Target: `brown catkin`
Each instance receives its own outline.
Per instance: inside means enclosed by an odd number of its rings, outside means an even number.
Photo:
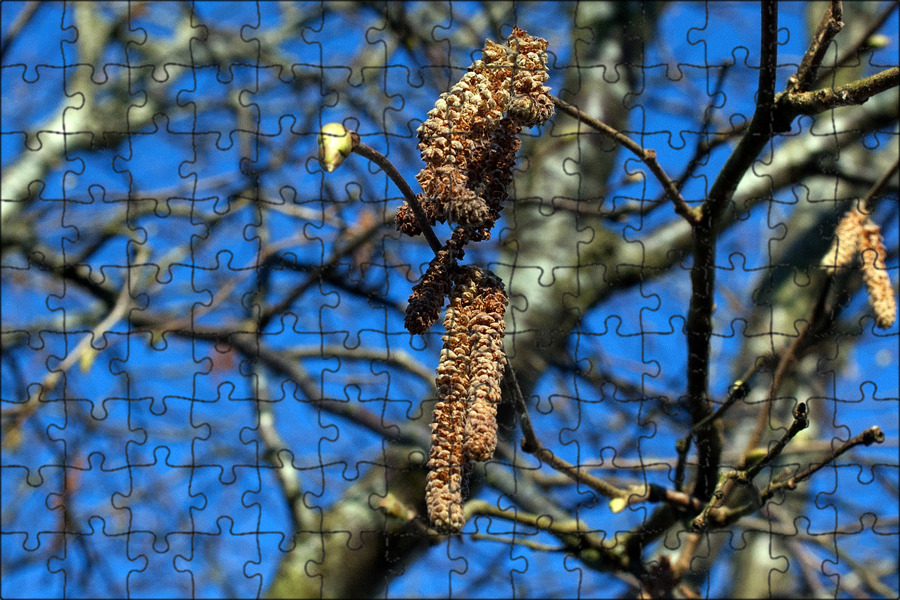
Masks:
[[[463,523],[462,498],[462,485],[465,465],[464,444],[467,393],[469,385],[468,360],[470,349],[470,341],[468,331],[468,312],[465,307],[461,292],[454,287],[446,313],[444,324],[447,331],[443,337],[444,344],[441,352],[436,381],[438,398],[433,415],[430,455],[426,483],[426,504],[429,518],[434,528],[443,533],[455,533],[461,530]]]
[[[500,280],[488,272],[472,267],[470,276],[476,287],[475,304],[469,323],[471,352],[469,385],[467,393],[467,413],[464,439],[466,456],[471,460],[484,461],[492,459],[497,443],[497,408],[501,400],[501,383],[505,358],[502,342],[505,325],[503,318],[507,304],[507,297]]]
[[[522,127],[542,124],[553,115],[554,107],[547,85],[547,42],[515,27],[505,46],[486,40],[482,55],[456,85],[440,96],[417,132],[423,167],[416,177],[424,192],[416,197],[429,224],[449,222],[454,224],[453,234],[411,294],[405,325],[413,333],[424,333],[436,319],[447,290],[452,283],[444,324],[446,329],[436,378],[438,401],[434,409],[426,490],[426,505],[431,524],[442,533],[457,533],[463,528],[463,484],[468,460],[490,460],[497,445],[496,411],[501,398],[500,386],[505,358],[502,343],[507,297],[501,281],[488,271],[472,267],[455,267],[454,260],[462,258],[465,243],[490,239],[490,232],[501,212],[512,177]],[[407,235],[418,235],[422,228],[406,203],[397,212],[397,228]],[[451,282],[450,271],[457,273]]]
[[[895,321],[896,303],[884,260],[887,255],[879,225],[867,220],[863,226],[860,242],[860,252],[862,256],[863,270],[863,276],[869,296],[869,302],[874,311],[877,326],[884,329],[890,328]]]
[[[404,325],[409,332],[415,334],[424,334],[438,320],[444,301],[451,289],[451,278],[449,270],[451,268],[453,255],[451,250],[444,248],[431,260],[424,276],[413,288],[409,298],[405,316]]]
[[[471,190],[467,176],[473,154],[485,141],[490,132],[503,116],[503,111],[509,100],[509,89],[500,82],[511,77],[512,69],[504,47],[487,39],[483,52],[483,58],[475,62],[461,80],[439,98],[418,131],[419,149],[425,165],[416,177],[425,195],[424,205],[429,205],[439,221],[451,220],[461,223],[480,223],[486,219],[488,212],[485,202]]]
[[[544,123],[554,115],[555,107],[549,94],[550,88],[543,85],[549,77],[547,67],[548,57],[545,51],[548,45],[546,40],[528,35],[525,31],[515,27],[507,40],[515,61],[513,80],[514,93],[507,108],[507,115],[523,126],[528,127]]]
[[[504,326],[503,316],[507,305],[507,298],[501,280],[488,271],[469,266],[458,269],[444,321],[446,331],[436,379],[438,399],[434,412],[431,439],[432,443],[426,489],[426,502],[429,518],[435,529],[445,533],[456,533],[463,527],[462,488],[466,465],[469,460],[490,460],[497,443],[496,410],[501,398],[500,385],[504,360],[502,341]]]
[[[837,269],[851,266],[859,250],[863,231],[863,224],[866,218],[857,208],[846,212],[836,227],[833,242],[821,261],[821,266],[830,274],[835,274]]]
[[[499,183],[510,178],[519,142],[517,135],[522,127],[543,123],[553,115],[554,108],[547,85],[547,41],[530,35],[515,27],[505,46],[487,39],[480,60],[475,61],[468,71],[449,91],[442,94],[417,132],[424,167],[416,176],[423,190],[419,200],[429,219],[439,222],[451,221],[472,228],[479,239],[487,239],[486,233],[498,218],[507,183],[501,195]],[[411,221],[409,208],[404,203],[397,215],[398,229],[410,235],[418,235],[419,227]],[[509,169],[509,176],[495,176],[496,165],[491,163],[498,163]]]

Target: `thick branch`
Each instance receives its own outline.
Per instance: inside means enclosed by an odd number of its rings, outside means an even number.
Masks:
[[[779,111],[783,110],[791,114],[791,119],[797,115],[814,115],[837,107],[863,104],[874,95],[900,85],[900,68],[894,67],[870,76],[835,88],[823,88],[818,90],[793,94],[789,92],[779,94],[778,99]]]

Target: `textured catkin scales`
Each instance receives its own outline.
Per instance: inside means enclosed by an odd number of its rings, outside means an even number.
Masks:
[[[468,239],[468,232],[463,228],[457,228],[445,245],[430,262],[428,267],[422,279],[413,287],[406,310],[404,323],[407,330],[414,334],[424,334],[438,320],[445,299],[451,290],[452,284],[451,270],[456,259],[462,258],[464,253],[462,249]]]
[[[864,224],[860,243],[860,247],[863,263],[863,277],[867,288],[870,304],[875,314],[877,327],[888,329],[895,323],[896,305],[891,284],[888,276],[884,259],[887,256],[879,226],[869,221]]]
[[[505,325],[503,318],[507,303],[507,297],[500,280],[488,272],[474,269],[472,278],[476,280],[477,294],[469,323],[471,355],[469,364],[470,376],[467,394],[467,411],[464,440],[466,457],[477,462],[492,459],[497,443],[497,427],[496,414],[501,398],[501,383],[505,358],[502,342]]]
[[[424,168],[416,175],[423,192],[416,197],[428,224],[450,222],[456,225],[452,239],[441,254],[432,261],[421,281],[415,286],[409,299],[405,324],[410,333],[423,334],[436,322],[450,285],[447,273],[453,261],[462,256],[462,247],[471,241],[488,240],[508,196],[507,188],[512,181],[521,128],[545,123],[554,113],[554,106],[547,85],[547,41],[515,27],[505,46],[487,39],[480,59],[475,62],[457,84],[440,96],[417,133]],[[398,210],[396,220],[398,229],[406,235],[415,236],[423,232],[409,204],[404,202]]]
[[[553,116],[555,109],[549,94],[550,88],[543,84],[549,79],[546,50],[548,45],[547,40],[529,35],[519,28],[514,28],[508,39],[508,45],[514,58],[513,79],[514,94],[507,108],[508,116],[526,128],[543,123]]]
[[[446,329],[436,379],[438,399],[433,415],[430,453],[426,483],[426,502],[429,518],[436,530],[443,532],[455,532],[461,530],[463,523],[462,500],[462,484],[465,461],[464,452],[464,440],[467,396],[469,384],[469,375],[467,366],[470,343],[468,331],[468,314],[460,290],[455,289],[446,312],[444,323]]]
[[[453,256],[449,249],[443,249],[432,259],[424,276],[413,288],[406,311],[404,325],[409,332],[415,334],[423,334],[436,322],[440,315],[444,300],[451,288],[451,278],[449,272]]]
[[[483,58],[475,62],[459,82],[437,100],[433,109],[428,112],[428,118],[418,129],[419,146],[424,166],[416,177],[423,190],[423,204],[430,218],[443,222],[449,219],[464,224],[484,222],[488,217],[486,202],[472,191],[468,176],[472,156],[478,148],[484,145],[496,123],[500,121],[509,99],[509,87],[501,84],[512,77],[512,70],[505,47],[488,40],[483,50]]]
[[[466,74],[450,90],[439,97],[425,122],[418,128],[419,148],[424,166],[416,177],[424,192],[418,199],[430,223],[451,221],[478,229],[489,229],[498,216],[498,200],[485,193],[487,188],[485,178],[493,175],[483,162],[495,153],[514,156],[519,144],[517,135],[522,128],[543,123],[553,115],[554,108],[547,85],[547,41],[530,35],[515,27],[505,46],[487,39],[480,60],[475,61]],[[397,213],[398,230],[415,236],[421,231],[405,203]],[[497,137],[497,129],[507,130]]]
[[[496,411],[501,398],[500,386],[505,358],[502,343],[507,297],[500,279],[479,267],[456,267],[467,242],[488,240],[503,207],[513,176],[521,129],[544,123],[555,113],[547,85],[547,42],[515,27],[505,46],[486,40],[482,55],[456,85],[440,96],[417,133],[423,166],[416,179],[424,191],[416,197],[428,224],[451,222],[455,230],[411,294],[404,325],[413,333],[425,333],[437,319],[445,296],[451,297],[444,320],[445,330],[437,378],[438,400],[434,410],[425,501],[430,521],[439,532],[457,533],[463,528],[463,484],[468,461],[490,460],[497,445]],[[396,219],[398,229],[409,236],[421,234],[422,227],[406,202],[399,208]]]
[[[426,502],[430,521],[437,530],[446,533],[456,533],[463,527],[462,485],[466,463],[470,460],[487,460],[491,458],[497,442],[496,409],[501,397],[500,383],[504,361],[502,342],[504,327],[503,316],[508,301],[501,281],[495,275],[476,267],[462,267],[457,274],[444,321],[446,331],[437,376],[438,400],[434,412],[426,489]]]

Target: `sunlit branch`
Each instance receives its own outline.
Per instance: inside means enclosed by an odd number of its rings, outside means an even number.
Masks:
[[[620,489],[557,456],[551,451],[544,447],[537,437],[532,425],[525,400],[519,388],[515,373],[508,361],[503,381],[512,383],[508,384],[512,390],[523,434],[522,451],[532,454],[556,470],[593,489],[605,497],[612,499],[627,499],[630,493],[626,490]]]
[[[275,416],[268,393],[268,382],[263,369],[254,368],[257,383],[259,432],[263,447],[263,455],[271,465],[276,479],[279,483],[288,506],[295,532],[302,531],[311,525],[314,515],[304,502],[298,473],[290,459],[292,455],[287,445],[278,433]]]
[[[779,95],[777,101],[779,107],[791,113],[792,117],[798,115],[815,115],[837,107],[857,105],[864,103],[873,96],[900,85],[900,67],[894,67],[861,79],[833,88],[822,88],[817,90],[793,94],[787,92]]]
[[[698,213],[687,204],[675,184],[657,161],[657,152],[652,149],[644,149],[630,138],[607,124],[582,112],[578,108],[555,96],[551,96],[552,100],[559,109],[620,144],[638,157],[641,161],[645,163],[663,187],[667,194],[674,204],[676,213],[692,224],[696,224],[699,219]]]
[[[842,14],[842,3],[838,1],[832,1],[823,14],[812,41],[804,56],[796,73],[787,80],[787,93],[806,92],[816,79],[820,65],[833,39],[843,29]]]
[[[801,472],[786,479],[776,479],[769,483],[760,496],[763,502],[768,501],[777,492],[781,490],[793,490],[801,482],[809,478],[819,470],[835,461],[840,456],[849,450],[860,445],[870,446],[874,443],[884,443],[885,435],[879,426],[872,426],[833,450],[825,460]]]
[[[875,18],[870,21],[865,29],[853,44],[850,44],[836,60],[833,68],[838,68],[843,66],[847,66],[861,59],[860,54],[869,44],[871,37],[884,26],[887,21],[900,4],[892,2],[887,4],[886,8]],[[819,72],[814,84],[809,87],[819,87],[825,85],[830,77],[833,77],[833,72],[828,72],[824,69],[820,68]]]
[[[389,352],[381,349],[373,349],[360,346],[350,349],[342,345],[323,345],[300,348],[291,348],[284,350],[284,353],[297,359],[306,358],[320,358],[337,357],[341,359],[363,361],[377,361],[403,370],[415,375],[430,385],[434,384],[434,371],[425,368],[420,362],[404,351],[393,350]]]
[[[94,348],[94,341],[103,339],[111,327],[121,320],[127,318],[129,309],[133,306],[132,294],[136,294],[143,287],[136,282],[131,282],[129,274],[108,314],[87,333],[71,351],[63,358],[58,367],[48,372],[37,386],[28,386],[37,388],[34,393],[30,393],[24,401],[11,409],[2,412],[3,422],[4,445],[8,445],[20,438],[12,432],[19,430],[25,421],[45,403],[49,394],[63,381],[66,374],[75,364],[80,364],[82,371],[88,371],[92,366],[99,351]],[[134,263],[144,263],[149,257],[149,251],[146,246],[139,246]]]
[[[386,156],[360,141],[353,144],[352,151],[370,160],[383,169],[388,176],[398,187],[411,208],[418,224],[429,245],[435,254],[439,253],[443,246],[436,236],[414,192],[406,181]],[[354,132],[354,142],[358,137]]]

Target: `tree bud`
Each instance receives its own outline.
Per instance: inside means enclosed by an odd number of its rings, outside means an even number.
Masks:
[[[337,168],[352,151],[352,137],[347,129],[341,123],[333,122],[323,126],[318,138],[319,146],[319,158],[326,172],[332,172]]]

